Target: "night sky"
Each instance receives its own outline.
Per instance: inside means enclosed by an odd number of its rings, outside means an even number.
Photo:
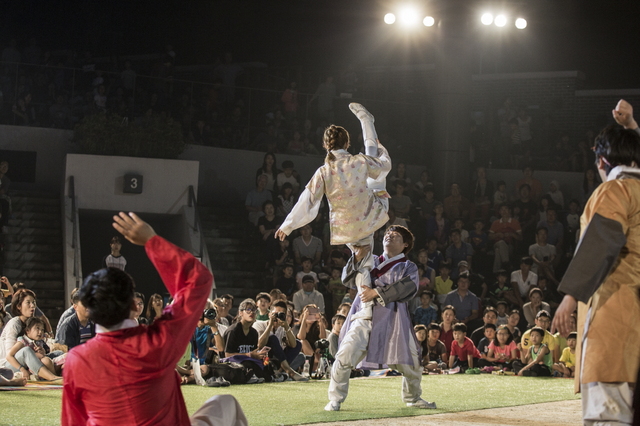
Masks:
[[[306,67],[311,70],[344,68],[351,63],[357,66],[433,63],[434,31],[424,27],[412,34],[400,33],[397,26],[387,26],[381,21],[384,14],[407,2],[367,0],[227,1],[163,0],[153,1],[34,0],[3,0],[0,16],[0,42],[4,45],[14,36],[22,49],[31,37],[35,37],[43,50],[69,49],[92,52],[94,56],[163,52],[166,43],[172,43],[177,54],[177,65],[212,63],[229,50],[239,62],[261,61],[271,66]],[[637,77],[640,60],[636,47],[640,39],[640,0],[530,0],[492,2],[506,9],[520,9],[529,22],[528,28],[520,32],[512,30],[500,40],[471,31],[468,37],[474,52],[485,52],[485,72],[579,70],[587,75],[586,88],[640,88]],[[452,0],[418,1],[423,9],[463,25],[476,20],[489,2]],[[479,58],[472,58],[475,65]]]

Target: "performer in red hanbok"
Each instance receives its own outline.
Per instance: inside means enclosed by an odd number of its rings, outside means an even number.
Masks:
[[[114,217],[114,228],[132,243],[144,246],[148,256],[156,268],[173,299],[173,303],[165,308],[163,315],[150,326],[138,325],[137,321],[129,319],[131,310],[135,310],[133,298],[135,286],[130,276],[123,271],[113,268],[102,269],[88,276],[79,290],[81,303],[89,309],[90,317],[96,324],[96,337],[70,351],[65,365],[61,425],[68,425],[246,425],[247,421],[240,407],[231,395],[223,395],[210,399],[189,419],[180,388],[180,378],[174,368],[184,352],[201,315],[212,286],[212,275],[201,262],[188,253],[156,235],[152,228],[133,213],[121,213]]]

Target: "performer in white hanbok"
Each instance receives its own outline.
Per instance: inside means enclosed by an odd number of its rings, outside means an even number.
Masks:
[[[371,253],[374,232],[383,226],[388,220],[388,194],[385,188],[386,176],[391,168],[391,161],[387,151],[378,140],[374,125],[374,118],[361,104],[353,103],[348,106],[361,122],[365,147],[365,154],[351,155],[347,150],[350,145],[349,133],[343,127],[332,125],[324,131],[323,144],[328,153],[324,165],[319,168],[309,182],[292,210],[274,236],[282,240],[293,231],[312,221],[317,215],[323,195],[327,197],[330,209],[331,245],[347,244],[353,252],[359,248],[368,246],[367,256],[360,262],[355,281],[360,294],[363,287],[371,287],[370,272],[373,267],[373,260]],[[362,304],[360,311],[354,315],[352,319],[371,319],[372,311],[372,302]]]

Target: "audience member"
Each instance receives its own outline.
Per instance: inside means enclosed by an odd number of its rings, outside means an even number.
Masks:
[[[449,368],[460,367],[461,371],[474,368],[474,360],[481,358],[481,355],[471,340],[466,336],[467,330],[466,324],[462,323],[458,323],[453,326],[453,332],[454,340],[451,345],[449,361]]]
[[[272,302],[271,297],[269,293],[263,292],[259,292],[255,299],[258,310],[256,314],[256,321],[268,321],[270,316],[270,307]]]
[[[257,226],[258,220],[263,214],[262,207],[266,201],[272,201],[272,192],[266,189],[267,181],[267,174],[260,174],[256,179],[256,188],[250,191],[247,195],[245,203],[246,210],[249,212],[248,218],[250,222]]]
[[[425,326],[429,326],[433,322],[437,321],[437,311],[431,304],[433,297],[433,292],[426,290],[421,293],[419,297],[421,305],[416,309],[413,315],[413,320],[414,324],[421,324]]]
[[[558,373],[562,375],[562,377],[569,378],[574,377],[576,362],[576,353],[575,353],[577,337],[577,332],[570,332],[567,338],[567,346],[562,350],[562,354],[558,362],[553,364],[553,371]]]
[[[439,202],[434,205],[434,215],[428,218],[426,226],[427,228],[426,234],[428,239],[435,238],[436,240],[438,249],[444,250],[448,241],[450,224],[449,220],[444,217],[444,206]]]
[[[523,169],[523,178],[517,181],[515,185],[516,195],[518,193],[522,185],[527,184],[531,189],[530,195],[531,199],[535,202],[539,201],[542,195],[542,186],[541,182],[537,179],[533,177],[534,169],[530,166],[525,166]]]
[[[160,318],[163,314],[163,312],[165,305],[163,297],[159,294],[155,293],[149,299],[147,307],[146,316],[149,324],[153,324],[156,319]]]
[[[331,332],[327,338],[330,344],[329,348],[329,352],[334,358],[338,350],[339,344],[339,340],[340,332],[344,323],[346,320],[346,316],[338,313],[332,317],[332,327]]]
[[[314,268],[319,265],[322,259],[323,245],[322,240],[312,235],[312,228],[310,224],[307,224],[300,228],[300,236],[293,240],[293,248],[296,264],[301,265],[303,257],[311,260],[312,268]]]
[[[469,215],[471,204],[469,200],[461,195],[460,186],[456,183],[452,183],[450,191],[450,195],[444,199],[443,205],[445,216],[449,218],[461,218],[465,220],[469,218]]]
[[[442,262],[440,265],[440,275],[436,277],[435,281],[434,290],[437,296],[438,303],[441,305],[445,305],[445,301],[448,295],[452,290],[453,285],[453,281],[450,277],[450,273],[451,267],[448,262]]]
[[[468,243],[462,241],[460,229],[451,229],[450,234],[452,244],[446,249],[446,256],[447,262],[451,264],[452,272],[452,279],[456,280],[459,274],[458,263],[465,260],[469,266],[471,264],[474,253],[472,246]]]
[[[442,321],[440,324],[440,340],[444,343],[448,354],[451,350],[451,345],[454,339],[453,334],[453,327],[455,323],[456,319],[456,311],[454,307],[450,305],[442,307],[442,314],[441,312]]]
[[[548,329],[551,323],[551,318],[549,313],[545,311],[539,311],[536,316],[535,321],[535,326],[543,331],[542,339],[542,343],[546,345],[551,353],[553,362],[557,362],[559,358],[559,354],[556,348],[556,339],[549,333]],[[529,349],[533,344],[530,339],[530,334],[532,329],[525,332],[522,336],[521,345],[522,356],[526,355]]]
[[[496,335],[496,325],[491,323],[487,323],[482,327],[483,335],[476,346],[478,350],[481,355],[480,361],[486,361],[488,356],[489,348],[490,343],[495,339]],[[482,363],[479,363],[478,366],[483,367]]]
[[[521,357],[521,362],[522,366],[517,373],[520,376],[551,376],[551,372],[553,363],[552,354],[548,346],[543,341],[546,331],[539,327],[535,327],[529,331],[530,333],[531,345],[526,351],[523,345],[523,351]]]
[[[135,310],[131,310],[131,319],[137,320],[138,324],[144,325],[148,325],[148,320],[142,315],[144,311],[145,300],[145,296],[141,293],[135,291],[133,300],[134,302]],[[72,297],[73,299],[73,294]]]
[[[511,207],[505,204],[500,207],[500,214],[501,218],[494,221],[489,232],[489,237],[494,243],[494,251],[495,253],[493,267],[493,272],[497,272],[499,269],[503,269],[503,264],[509,262],[514,251],[516,242],[522,240],[522,233],[520,223],[515,219],[511,217]]]
[[[529,302],[525,303],[522,308],[523,313],[527,322],[527,328],[532,328],[535,324],[535,320],[537,316],[538,312],[544,311],[547,312],[552,312],[548,303],[543,301],[543,295],[542,291],[538,288],[532,287],[529,292]]]
[[[511,363],[517,359],[517,347],[510,330],[505,324],[497,328],[495,339],[489,344],[487,356],[479,362],[479,366],[498,366],[504,369],[503,370],[511,368]]]
[[[423,343],[423,366],[425,367],[425,371],[432,371],[436,372],[441,371],[447,368],[449,361],[449,352],[443,342],[439,340],[441,332],[439,325],[432,323],[426,327],[427,336]]]
[[[293,294],[292,300],[295,306],[296,311],[301,312],[305,306],[313,304],[313,305],[317,306],[321,313],[324,313],[325,309],[324,302],[324,296],[319,291],[315,290],[316,278],[308,273],[301,278],[301,284],[302,288]]]
[[[458,288],[448,293],[444,301],[444,305],[450,305],[455,308],[456,318],[460,323],[467,324],[478,318],[479,302],[477,296],[468,290],[470,282],[469,273],[461,273],[457,281]]]
[[[495,308],[489,305],[484,311],[482,319],[483,321],[483,325],[473,331],[470,338],[477,348],[481,339],[486,335],[485,331],[486,327],[484,327],[488,324],[494,325],[494,332],[497,321],[497,312]],[[489,343],[487,341],[487,346]]]
[[[65,345],[71,349],[86,342],[95,336],[95,324],[90,319],[90,311],[81,303],[79,292],[74,295],[73,305],[76,314],[71,316],[59,327],[55,337],[56,342]]]
[[[118,236],[111,237],[110,246],[111,250],[110,254],[105,257],[103,261],[103,267],[113,267],[124,271],[127,264],[127,261],[121,253],[122,244]]]
[[[47,356],[44,341],[44,323],[40,318],[32,317],[27,319],[23,335],[17,338],[16,342],[8,351],[6,355],[6,364],[8,368],[14,371],[14,373],[22,372],[24,377],[30,378],[29,371],[38,377],[44,380],[61,380],[62,378],[56,374],[56,367],[52,359]]]

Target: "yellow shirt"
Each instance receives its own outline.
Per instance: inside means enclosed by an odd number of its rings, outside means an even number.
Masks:
[[[450,277],[445,281],[443,280],[441,276],[437,276],[435,280],[434,291],[435,289],[436,294],[446,294],[452,291],[453,282]]]
[[[575,353],[576,352],[572,353],[570,348],[566,347],[563,351],[561,356],[559,360],[562,362],[564,362],[567,367],[571,367],[575,366]]]

